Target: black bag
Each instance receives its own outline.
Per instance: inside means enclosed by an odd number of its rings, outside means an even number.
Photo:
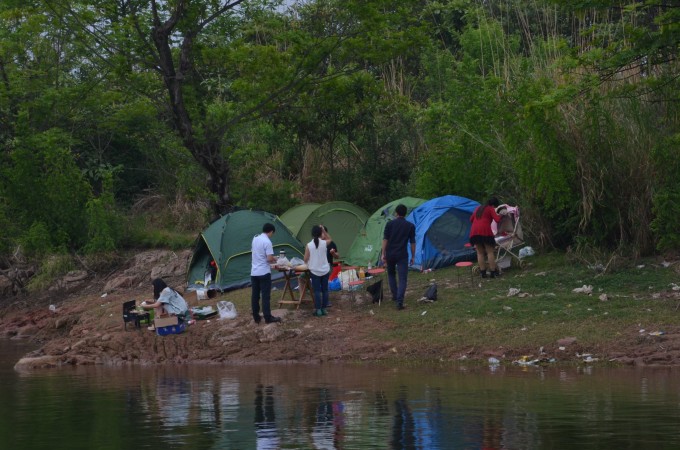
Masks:
[[[423,296],[423,298],[424,298],[431,301],[436,301],[437,299],[437,288],[438,290],[436,283],[432,283],[425,292]]]
[[[382,302],[383,298],[382,280],[379,280],[366,288],[366,291],[371,295],[373,303],[377,303]]]

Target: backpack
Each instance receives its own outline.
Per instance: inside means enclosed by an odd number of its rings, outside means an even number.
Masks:
[[[437,288],[438,290],[436,283],[432,283],[427,289],[423,295],[418,301],[419,302],[433,302],[437,300]]]
[[[378,303],[382,302],[383,298],[383,290],[382,285],[383,281],[379,280],[366,288],[366,291],[370,294],[372,299],[372,303]]]

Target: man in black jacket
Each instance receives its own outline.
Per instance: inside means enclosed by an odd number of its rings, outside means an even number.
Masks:
[[[387,269],[389,285],[393,300],[396,301],[398,310],[403,310],[405,307],[403,303],[407,284],[407,278],[409,265],[414,265],[415,245],[415,225],[409,222],[405,218],[407,211],[406,205],[400,204],[395,208],[396,218],[388,223],[385,227],[382,245],[382,260]],[[410,244],[411,250],[411,257],[409,262],[407,244]]]

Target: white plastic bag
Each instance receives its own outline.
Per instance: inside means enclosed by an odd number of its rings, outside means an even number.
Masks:
[[[290,265],[294,267],[305,264],[303,260],[297,257],[293,257],[290,261]]]
[[[290,261],[284,256],[279,256],[277,260],[276,265],[279,267],[290,267],[291,265]]]
[[[520,250],[518,255],[520,259],[521,258],[532,256],[536,253],[535,252],[532,247],[528,246],[521,249]]]
[[[344,270],[339,273],[338,277],[341,283],[341,289],[347,291],[350,289],[349,283],[355,281],[359,279],[354,269],[350,269],[348,270]]]
[[[237,312],[235,306],[232,302],[222,301],[217,302],[220,319],[233,319],[237,317]]]

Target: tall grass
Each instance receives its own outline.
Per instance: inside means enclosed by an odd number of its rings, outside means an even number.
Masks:
[[[498,111],[507,110],[510,119],[489,118],[495,122],[495,142],[483,138],[484,130],[467,130],[468,134],[476,134],[499,153],[507,163],[505,171],[496,175],[513,179],[504,185],[515,191],[502,193],[525,206],[525,223],[536,240],[561,246],[575,245],[578,250],[595,246],[622,254],[643,255],[652,253],[659,236],[654,235],[649,225],[654,220],[653,201],[656,194],[669,188],[658,175],[663,169],[654,158],[654,151],[659,143],[680,131],[676,116],[668,107],[662,90],[650,90],[644,65],[635,60],[628,64],[608,67],[604,60],[610,44],[615,41],[624,49],[634,44],[626,35],[626,30],[638,25],[639,17],[616,8],[588,8],[572,11],[554,3],[515,1],[491,2],[479,1],[474,23],[479,41],[479,69],[482,77],[494,77],[502,80],[503,90],[498,92]]]
[[[175,250],[190,248],[198,235],[209,223],[210,209],[208,203],[196,202],[191,202],[178,195],[173,200],[160,195],[149,195],[137,201],[131,209],[126,221],[126,231],[123,246],[129,248],[167,248]]]

